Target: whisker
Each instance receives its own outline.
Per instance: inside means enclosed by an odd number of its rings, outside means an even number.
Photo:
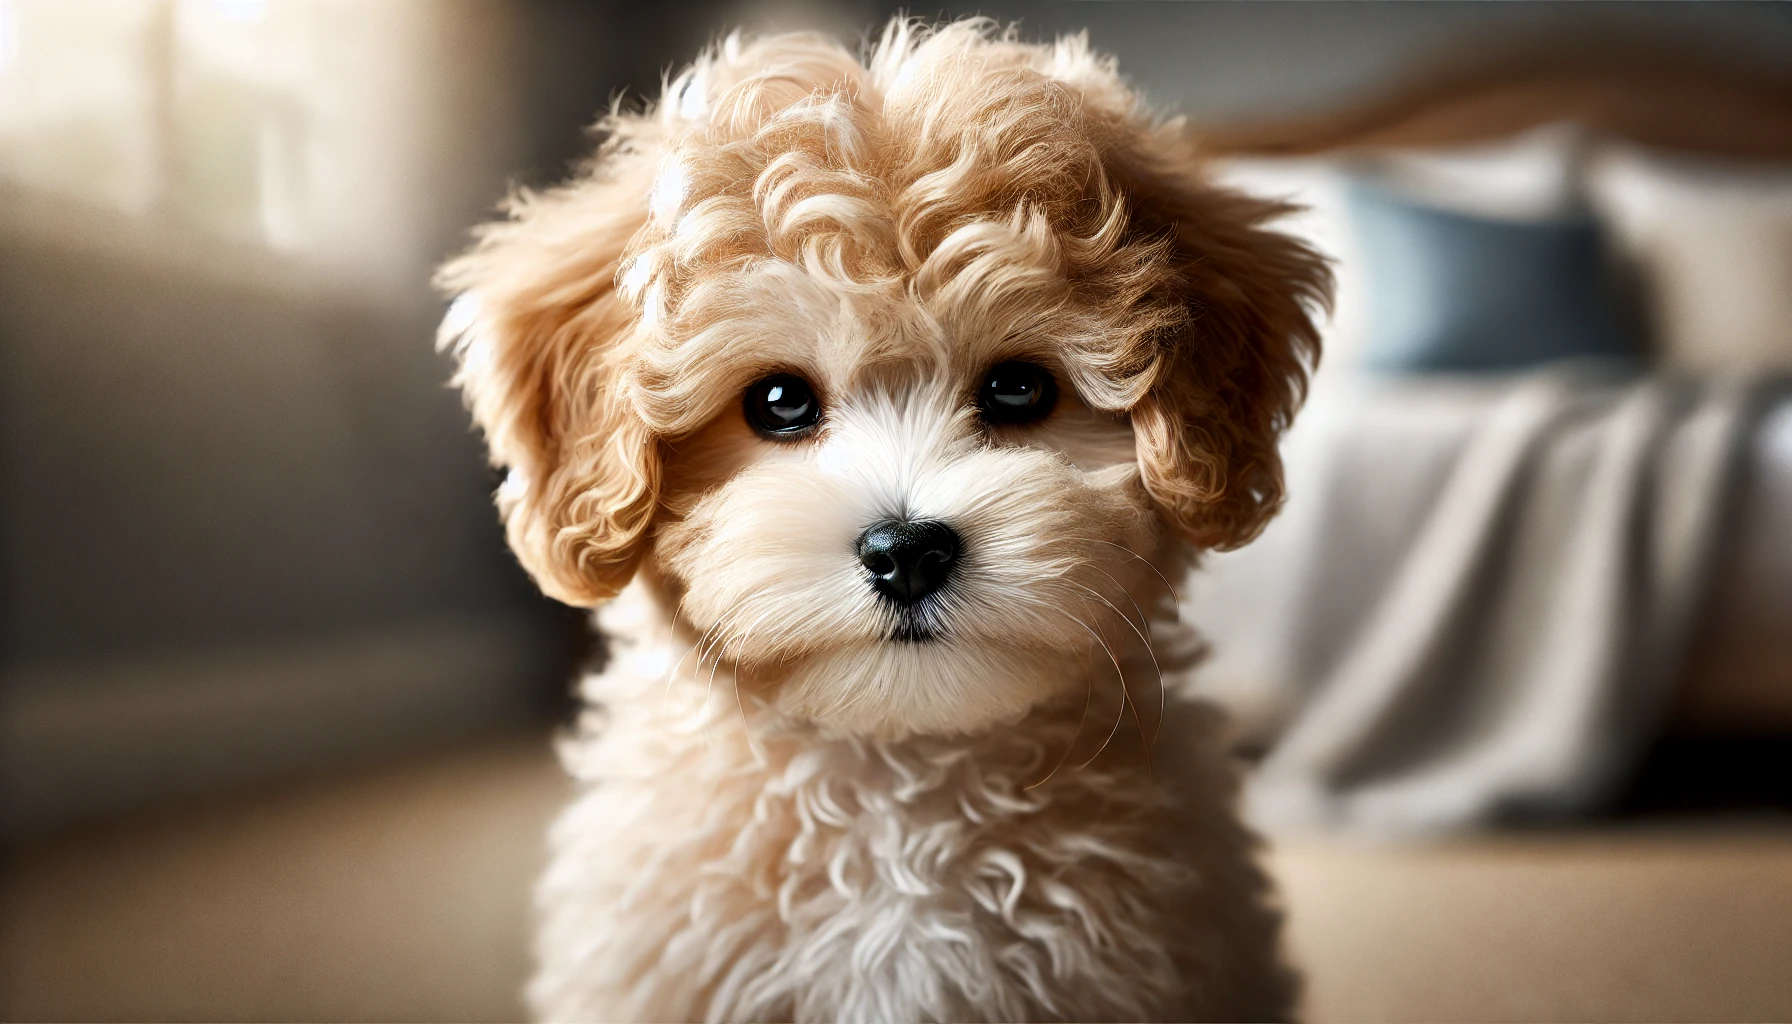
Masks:
[[[694,653],[698,652],[717,625],[713,625],[701,633],[686,649],[680,657],[667,672],[666,697],[670,694],[672,686],[686,660]],[[697,671],[701,670],[703,654],[699,653],[696,664]]]
[[[1066,612],[1061,612],[1088,632],[1108,655],[1120,680],[1122,688],[1122,702],[1114,724],[1101,745],[1091,757],[1081,763],[1078,768],[1085,768],[1101,755],[1117,733],[1120,723],[1124,720],[1127,706],[1130,702],[1130,694],[1126,691],[1124,670],[1108,645],[1094,629],[1080,619]]]
[[[776,608],[770,608],[762,611],[738,637],[720,636],[709,652],[712,656],[712,679],[721,662],[729,657],[730,647],[735,651],[733,658],[738,669],[739,660],[752,633],[769,618],[780,611]],[[732,616],[733,621],[738,622],[740,615]]]
[[[1110,541],[1097,538],[1076,537],[1070,539],[1100,544],[1115,548],[1125,553],[1130,557],[1139,561],[1152,571],[1167,589],[1177,609],[1178,621],[1180,620],[1181,597],[1174,586],[1153,563],[1126,546]]]
[[[1062,768],[1074,751],[1084,726],[1092,704],[1093,690],[1093,678],[1092,673],[1086,681],[1085,703],[1079,716],[1077,727],[1071,740],[1057,761],[1043,778],[1033,783],[1022,787],[1023,791],[1029,791],[1045,784]],[[1091,654],[1093,650],[1093,643],[1090,647]]]
[[[1116,588],[1124,595],[1133,606],[1139,617],[1138,621],[1148,627],[1150,618],[1125,586],[1118,579],[1095,563],[1088,563],[1087,567],[1099,573],[1115,584]]]
[[[726,640],[725,635],[719,634],[716,641],[711,644],[709,651],[705,654],[713,654],[712,666],[705,689],[705,706],[707,707],[713,695],[713,689],[717,672],[722,659],[719,648]],[[700,672],[702,661],[704,656],[699,656],[698,667]],[[718,622],[718,627],[721,621],[727,621],[726,617]]]
[[[1151,742],[1144,729],[1138,703],[1131,696],[1125,673],[1122,669],[1120,676],[1121,685],[1125,694],[1125,703],[1131,706],[1133,715],[1140,740],[1146,744],[1145,752],[1148,774],[1155,776],[1151,762]],[[1071,584],[1093,595],[1127,622],[1141,641],[1152,660],[1155,669],[1157,664],[1149,639],[1143,631],[1116,606],[1097,591],[1072,580],[1066,580]],[[1161,669],[1158,669],[1158,683],[1161,695],[1163,685]]]
[[[701,665],[706,657],[716,654],[705,690],[703,705],[706,713],[711,703],[715,678],[720,662],[719,646],[726,642],[725,628],[733,621],[738,619],[750,605],[745,600],[732,608],[704,633],[704,639],[714,633],[716,638],[699,655],[697,661],[697,671],[701,672]],[[749,595],[749,600],[756,595]]]
[[[733,674],[736,701],[743,727],[743,735],[756,757],[763,759],[764,755],[753,732],[744,703],[744,698],[741,691],[741,678],[742,674],[738,658],[746,646],[753,631],[769,617],[777,609],[768,609],[749,625],[742,635],[736,646],[736,662]]]
[[[735,652],[734,658],[738,662],[753,632],[770,617],[778,612],[778,608],[772,608],[764,611],[748,625],[746,629],[736,638],[724,638],[720,645],[720,650],[716,658],[717,662],[728,655],[729,646],[732,646]]]
[[[663,691],[660,711],[663,716],[666,711],[679,668],[696,648],[698,642],[692,642],[666,672],[665,683]]]
[[[707,655],[705,648],[712,636],[727,620],[733,612],[731,611],[721,617],[709,627],[702,631],[695,642],[687,650],[687,656],[692,651],[698,651],[696,667],[700,672],[703,660]],[[683,659],[681,658],[676,668],[682,665]]]
[[[726,616],[721,620],[699,634],[667,671],[665,688],[662,697],[662,713],[669,700],[673,685],[684,662],[705,643],[711,632],[720,627]],[[690,595],[688,589],[676,605],[671,622],[675,631],[682,625],[688,633],[692,625],[683,616],[683,609]],[[702,659],[700,654],[697,663],[700,672]]]
[[[1160,736],[1167,711],[1167,688],[1161,666],[1155,654],[1155,648],[1146,635],[1140,636],[1145,645],[1145,649],[1152,662],[1159,689],[1159,712],[1155,720],[1153,733],[1148,742],[1148,746],[1153,749]],[[1097,565],[1091,564],[1089,567],[1111,580],[1133,605],[1146,629],[1149,630],[1149,618],[1137,601],[1117,579]]]
[[[719,648],[727,642],[727,629],[743,615],[747,612],[753,599],[759,596],[759,591],[749,595],[719,618],[717,622],[704,634],[707,638],[712,632],[716,635],[697,659],[699,672],[704,659],[717,655]]]
[[[688,590],[681,596],[670,621],[675,631],[682,627],[687,633],[692,631],[694,624],[690,623],[683,615],[683,609],[690,595]],[[701,634],[696,641],[686,651],[687,655],[702,639]],[[680,661],[674,664],[674,672],[682,663],[682,656]]]

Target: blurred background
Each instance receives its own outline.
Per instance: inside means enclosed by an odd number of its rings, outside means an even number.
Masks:
[[[1192,685],[1234,710],[1255,821],[1273,833],[1311,1019],[1786,1019],[1792,1016],[1792,257],[1792,5],[1777,3],[993,2],[905,9],[922,17],[990,14],[1035,39],[1083,29],[1157,105],[1186,112],[1228,183],[1307,206],[1284,223],[1338,260],[1340,291],[1310,407],[1288,442],[1290,505],[1263,540],[1187,580],[1184,603],[1216,651]],[[512,186],[552,183],[593,145],[586,128],[614,97],[651,97],[664,75],[726,29],[816,28],[855,42],[897,5],[819,0],[642,3],[527,0],[0,0],[0,837],[0,1012],[8,1019],[516,1019],[528,960],[527,894],[548,816],[566,794],[546,743],[577,665],[594,653],[581,616],[537,597],[502,544],[481,452],[432,342],[443,306],[428,277]]]

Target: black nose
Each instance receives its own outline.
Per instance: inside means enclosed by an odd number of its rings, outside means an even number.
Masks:
[[[873,578],[873,584],[880,593],[903,605],[912,604],[945,585],[960,549],[960,541],[955,532],[943,522],[886,520],[870,526],[858,539],[857,550],[861,562]]]

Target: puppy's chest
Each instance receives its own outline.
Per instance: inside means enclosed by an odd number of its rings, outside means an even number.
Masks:
[[[743,728],[715,722],[685,737],[643,735],[625,714],[601,735],[584,738],[572,757],[601,768],[557,828],[555,861],[541,890],[545,919],[542,986],[555,971],[556,922],[584,948],[576,964],[562,962],[599,1001],[593,1013],[645,1017],[934,1017],[1059,1015],[1065,975],[1103,976],[1123,966],[1140,997],[1152,997],[1151,977],[1169,977],[1163,918],[1192,883],[1190,872],[1160,848],[1162,797],[1133,773],[1083,769],[1028,791],[1049,738],[979,744],[964,740],[884,745],[775,734],[749,740]]]

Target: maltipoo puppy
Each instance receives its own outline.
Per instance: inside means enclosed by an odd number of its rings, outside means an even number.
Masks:
[[[1195,551],[1244,544],[1281,501],[1277,439],[1302,396],[1329,274],[1313,251],[1263,226],[1286,208],[1208,185],[1180,122],[1157,118],[1080,36],[1034,46],[979,20],[928,30],[898,20],[862,58],[812,34],[728,39],[672,80],[650,111],[610,115],[601,152],[566,186],[520,197],[440,279],[458,297],[442,335],[461,361],[457,379],[506,479],[497,498],[515,553],[549,596],[600,610],[608,663],[581,685],[588,708],[563,757],[585,788],[552,831],[552,863],[539,887],[539,971],[528,992],[541,1016],[558,1020],[1153,1020],[1282,1018],[1291,1010],[1292,978],[1277,956],[1279,918],[1233,803],[1233,781],[1209,713],[1161,685],[1196,646],[1177,633],[1169,584]]]

